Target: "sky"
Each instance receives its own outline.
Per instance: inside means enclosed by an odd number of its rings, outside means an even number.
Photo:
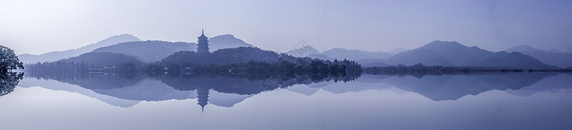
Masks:
[[[435,40],[456,41],[467,46],[474,46],[493,51],[501,51],[517,45],[528,45],[541,49],[555,49],[572,52],[572,1],[568,0],[393,0],[245,0],[238,1],[230,0],[58,0],[54,1],[38,0],[1,0],[0,5],[0,44],[12,48],[18,54],[40,54],[53,51],[60,51],[77,48],[100,41],[113,35],[131,34],[143,40],[154,40],[196,42],[203,27],[208,37],[225,34],[230,34],[262,49],[283,52],[294,49],[301,40],[321,51],[337,48],[357,49],[368,51],[389,51],[399,48],[414,49]]]

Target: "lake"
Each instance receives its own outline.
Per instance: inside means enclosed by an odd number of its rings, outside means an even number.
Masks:
[[[429,129],[572,129],[572,75],[564,73],[510,73],[504,74],[426,76],[420,77],[406,76],[402,77],[379,75],[362,75],[356,79],[345,82],[339,80],[321,79],[316,81],[302,80],[281,80],[267,79],[261,80],[221,77],[159,77],[138,77],[126,79],[98,75],[71,79],[27,77],[21,80],[13,92],[0,97],[2,115],[0,121],[3,129],[249,129]]]

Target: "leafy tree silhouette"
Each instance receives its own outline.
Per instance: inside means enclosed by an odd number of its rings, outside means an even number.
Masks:
[[[23,77],[23,73],[19,73],[11,72],[9,71],[16,69],[24,69],[23,63],[19,61],[18,57],[17,57],[12,49],[0,45],[0,96],[6,95],[7,94],[13,91],[15,87],[18,83]]]

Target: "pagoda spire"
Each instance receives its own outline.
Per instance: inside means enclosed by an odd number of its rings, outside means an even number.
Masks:
[[[197,53],[202,54],[211,53],[209,52],[208,43],[208,36],[207,38],[204,34],[204,30],[203,28],[201,33],[202,33],[200,37],[198,37],[197,52]]]

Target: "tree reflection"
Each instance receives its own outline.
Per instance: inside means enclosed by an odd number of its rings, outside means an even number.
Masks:
[[[145,79],[149,79],[159,81],[177,91],[184,92],[188,91],[196,93],[199,105],[203,107],[208,104],[209,91],[212,90],[222,93],[245,95],[253,95],[261,93],[261,92],[287,88],[294,85],[301,84],[309,84],[332,81],[333,82],[349,82],[357,79],[360,75],[351,74],[347,74],[342,71],[335,70],[309,71],[309,69],[327,65],[317,63],[304,67],[286,71],[276,70],[282,66],[288,65],[295,66],[284,62],[273,64],[251,62],[244,64],[218,65],[170,65],[166,67],[158,65],[149,65],[140,70],[134,69],[133,65],[123,63],[123,67],[106,67],[111,69],[104,71],[93,69],[86,69],[89,71],[27,71],[27,76],[39,79],[51,79],[80,86],[81,87],[99,92],[105,91],[115,94],[109,96],[124,97],[135,97],[130,95],[143,93],[141,92],[131,92],[119,91],[124,87],[136,85]],[[68,64],[61,64],[65,67],[57,67],[60,68],[75,68],[70,66],[75,66]],[[149,97],[163,97],[159,95],[146,95]],[[145,99],[156,101],[169,99],[150,99]],[[130,90],[133,91],[149,91],[147,90]],[[150,93],[145,94],[160,94],[162,93]],[[110,92],[116,90],[116,92]]]
[[[2,96],[12,92],[19,82],[23,77],[24,73],[8,72],[4,73],[1,73],[0,76],[0,96]]]

